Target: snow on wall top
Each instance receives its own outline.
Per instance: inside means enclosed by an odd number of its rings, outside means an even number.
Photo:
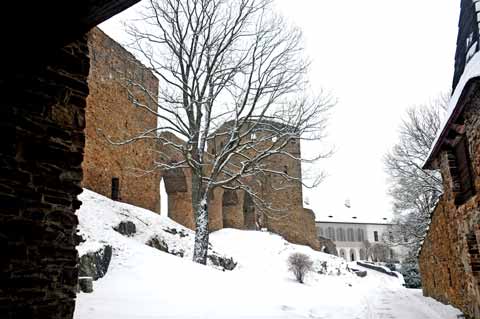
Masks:
[[[453,94],[450,101],[445,119],[444,119],[424,165],[425,170],[431,168],[431,162],[437,154],[450,125],[461,112],[460,99],[469,81],[480,76],[480,59],[478,54],[480,47],[480,0],[461,0],[461,9],[459,23],[459,30],[457,40],[457,47],[455,57],[455,68],[453,80]]]
[[[480,54],[478,51],[470,60],[466,66],[464,72],[459,81],[449,102],[446,116],[445,116],[425,162],[424,161],[423,169],[429,169],[431,162],[435,157],[441,146],[443,137],[448,133],[449,126],[456,117],[462,110],[460,108],[461,104],[459,102],[467,85],[472,79],[480,77]]]
[[[348,207],[344,205],[340,205],[328,211],[320,213],[316,213],[316,223],[340,223],[363,224],[389,224],[389,219],[380,217],[370,216],[366,216],[364,212],[361,212],[355,209],[355,207]]]

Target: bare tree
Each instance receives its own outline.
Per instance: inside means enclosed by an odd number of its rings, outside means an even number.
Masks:
[[[292,271],[295,276],[296,280],[300,283],[304,283],[305,275],[313,269],[313,262],[308,255],[301,253],[294,253],[289,256],[287,263],[290,271]]]
[[[389,193],[393,199],[396,226],[391,229],[392,233],[386,240],[389,245],[402,245],[414,250],[418,248],[425,235],[429,222],[431,213],[435,207],[442,192],[442,180],[439,172],[423,170],[422,166],[427,157],[441,124],[441,119],[449,98],[441,97],[432,104],[411,108],[407,112],[407,116],[400,127],[399,140],[385,157],[384,161],[390,180]]]
[[[233,190],[243,189],[252,196],[256,204],[266,209],[271,206],[248,184],[248,179],[263,174],[272,174],[289,181],[303,183],[301,176],[295,176],[281,170],[272,170],[264,163],[268,158],[279,155],[309,162],[325,157],[328,153],[319,153],[308,159],[288,152],[287,147],[292,140],[318,140],[323,137],[326,113],[332,105],[331,98],[322,94],[309,94],[309,87],[306,75],[308,63],[303,56],[302,38],[299,30],[288,26],[282,19],[273,13],[270,0],[150,0],[141,19],[130,23],[127,29],[133,40],[131,47],[136,50],[149,69],[159,78],[159,92],[149,92],[147,88],[132,79],[126,79],[126,86],[132,96],[139,92],[151,98],[148,103],[141,103],[139,99],[133,99],[137,108],[155,115],[158,119],[158,126],[123,141],[115,141],[116,145],[130,143],[143,139],[156,139],[177,151],[181,159],[173,162],[158,162],[153,169],[168,170],[187,168],[192,170],[192,199],[196,228],[194,261],[205,265],[209,238],[208,194],[218,187]],[[176,143],[167,139],[160,133],[166,131],[173,132],[184,139],[186,143]],[[314,186],[320,181],[319,177],[306,186]]]

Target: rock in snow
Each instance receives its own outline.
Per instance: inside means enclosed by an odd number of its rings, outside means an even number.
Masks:
[[[112,255],[112,247],[109,245],[105,245],[95,251],[91,251],[86,253],[80,257],[79,266],[79,277],[90,277],[94,280],[104,277],[108,270],[110,263]]]

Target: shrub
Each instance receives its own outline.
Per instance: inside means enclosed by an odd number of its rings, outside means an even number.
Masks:
[[[392,271],[396,271],[396,267],[395,263],[391,262],[387,262],[385,265],[386,267]]]
[[[301,283],[305,282],[304,281],[305,275],[313,269],[313,262],[308,255],[307,255],[300,253],[294,253],[289,256],[288,261],[289,270],[292,271],[295,276],[296,280]]]
[[[421,288],[421,279],[419,271],[418,263],[415,261],[410,260],[403,262],[401,265],[401,271],[400,271],[404,278],[405,282],[405,287],[410,288]]]

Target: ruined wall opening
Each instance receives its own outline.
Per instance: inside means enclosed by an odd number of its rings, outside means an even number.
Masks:
[[[225,189],[223,195],[222,202],[223,228],[238,228],[239,224],[243,224],[243,220],[238,220],[242,216],[236,216],[235,212],[239,210],[239,200],[236,191]]]
[[[169,217],[168,210],[168,193],[167,193],[164,179],[163,177],[160,181],[160,212],[159,210],[160,215],[165,217]]]
[[[166,197],[164,193],[163,200],[160,192],[160,201],[164,204],[162,215],[167,216],[187,227],[191,227],[193,222],[191,217],[191,196],[189,192],[188,193],[187,179],[182,168],[177,168],[166,170],[162,173],[162,179],[165,189]]]
[[[244,223],[245,229],[253,230],[257,230],[257,225],[255,211],[255,205],[251,195],[245,192],[244,196],[243,205],[243,209]]]

